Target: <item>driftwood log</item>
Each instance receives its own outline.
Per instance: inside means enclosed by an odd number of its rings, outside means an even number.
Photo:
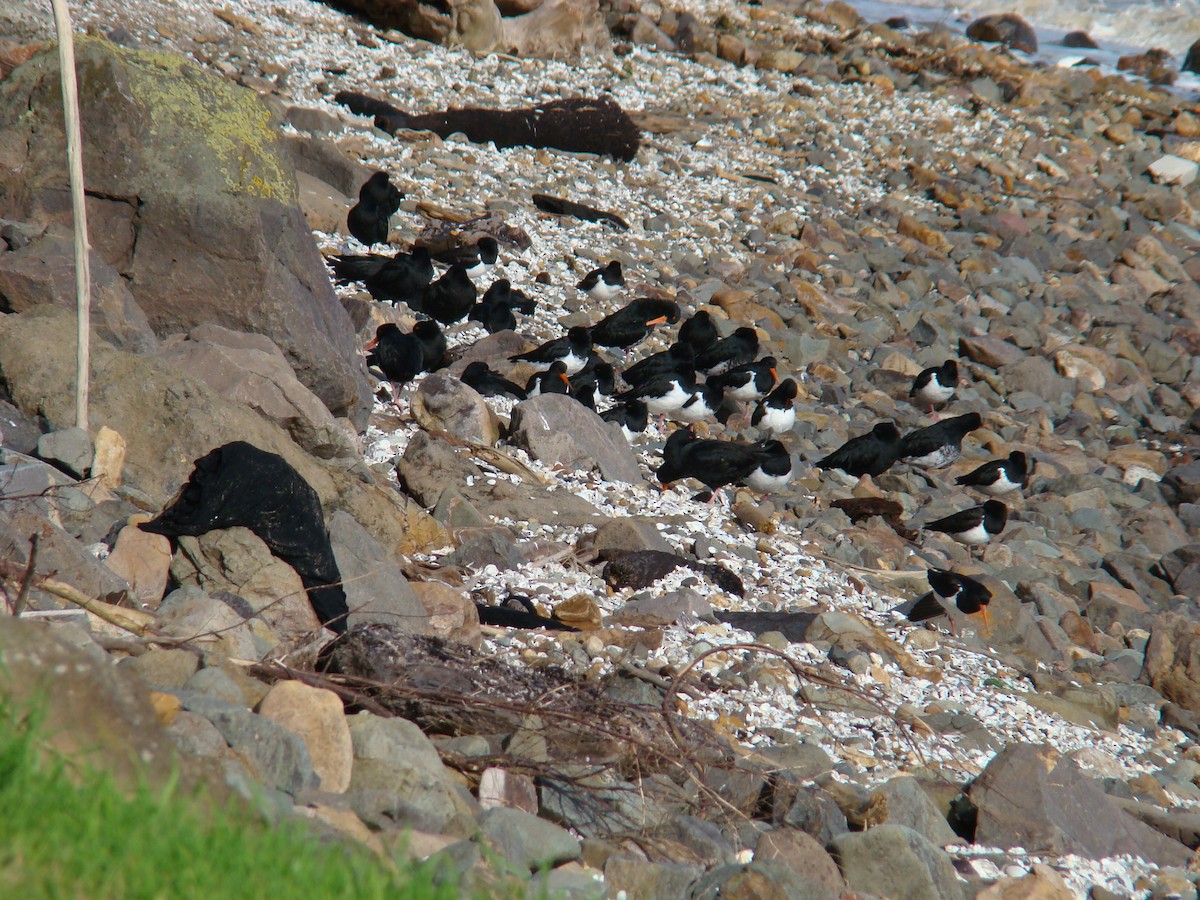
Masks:
[[[374,116],[376,126],[391,135],[401,130],[431,131],[443,137],[460,132],[476,143],[492,142],[499,148],[525,146],[604,155],[627,161],[635,157],[640,145],[640,133],[635,123],[614,99],[603,97],[594,99],[574,98],[554,101],[528,108],[501,110],[470,107],[423,114],[410,114],[382,100],[350,91],[341,91],[334,98],[358,115]]]

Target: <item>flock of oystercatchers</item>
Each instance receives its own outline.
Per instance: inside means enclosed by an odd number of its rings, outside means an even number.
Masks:
[[[568,394],[595,412],[597,395],[610,397],[613,404],[598,413],[604,420],[618,424],[630,442],[646,432],[651,416],[681,423],[667,438],[656,474],[664,492],[687,478],[703,483],[707,502],[728,485],[744,485],[768,495],[785,489],[793,474],[792,456],[779,438],[793,431],[798,384],[794,378],[779,379],[777,358],[759,355],[759,335],[753,327],[740,327],[723,338],[709,314],[702,309],[680,324],[675,341],[667,349],[626,365],[626,356],[658,326],[681,323],[680,305],[668,300],[639,297],[589,326],[572,326],[567,333],[508,360],[535,369],[523,387],[479,361],[467,366],[460,379],[480,394],[523,400],[546,393]],[[466,319],[479,322],[489,333],[516,329],[516,314],[532,315],[537,303],[505,279],[496,280],[479,299],[475,282],[497,263],[500,245],[492,236],[435,252],[422,246],[390,255],[372,253],[334,256],[331,262],[338,283],[360,282],[376,300],[405,304],[422,318],[407,334],[394,324],[382,324],[367,348],[367,363],[378,368],[391,386],[392,398],[418,375],[447,365],[447,340],[441,328]],[[850,476],[879,476],[900,461],[923,469],[942,469],[959,459],[964,436],[983,425],[980,414],[972,411],[905,434],[891,421],[881,422],[814,463],[821,469],[838,469]],[[985,545],[1005,529],[1009,508],[997,498],[1024,489],[1030,472],[1026,454],[1016,450],[956,479],[956,483],[988,495],[986,502],[926,524],[923,529],[943,533],[970,548]],[[911,621],[923,621],[956,609],[966,615],[985,614],[992,595],[986,586],[965,574],[929,569],[930,591],[904,612]],[[390,217],[398,210],[403,194],[379,171],[364,184],[347,220],[350,233],[368,248],[387,241]],[[921,371],[908,394],[915,405],[930,412],[953,399],[960,381],[955,360]],[[626,285],[621,263],[615,260],[588,273],[576,287],[598,305],[617,300]],[[723,425],[747,403],[756,404],[748,422],[763,436],[756,442],[698,437],[695,426],[712,420]],[[616,354],[623,369],[599,353],[599,347]],[[447,267],[435,280],[434,261]],[[617,392],[618,377],[626,389]]]

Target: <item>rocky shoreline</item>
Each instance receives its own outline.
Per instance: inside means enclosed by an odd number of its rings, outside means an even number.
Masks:
[[[264,786],[273,815],[293,811],[382,852],[435,855],[483,889],[524,882],[572,896],[1194,896],[1200,828],[1200,218],[1200,109],[1144,84],[1086,70],[1025,67],[997,46],[863,22],[848,5],[608,4],[550,48],[583,55],[564,61],[433,46],[308,0],[238,6],[85,3],[79,25],[114,41],[80,41],[83,94],[158,98],[133,111],[98,105],[93,122],[120,122],[90,161],[97,312],[92,434],[71,431],[70,250],[53,129],[17,115],[57,89],[35,25],[0,46],[0,299],[1,574],[11,604],[29,567],[28,624],[4,617],[0,634],[5,693],[28,697],[43,677],[36,655],[76,662],[85,673],[52,689],[93,699],[50,714],[82,736],[123,723],[92,761],[121,770],[133,754],[247,794]],[[485,402],[456,379],[469,360],[508,370],[508,356],[604,315],[573,285],[606,259],[622,261],[633,296],[657,296],[712,313],[723,332],[748,323],[800,387],[795,428],[784,438],[798,474],[780,495],[739,491],[727,507],[652,483],[668,427],[627,445],[570,398]],[[430,227],[505,228],[496,270],[539,302],[516,336],[462,323],[446,330],[456,362],[385,403],[357,351],[385,320],[411,327],[412,313],[328,282],[319,255],[362,251],[344,232],[349,196],[377,168],[408,194],[392,224],[401,247]],[[244,527],[170,541],[136,527],[162,510],[203,453],[235,439],[281,455],[319,495],[353,615],[333,674],[314,671],[322,636],[297,574]],[[568,96],[612,95],[643,130],[634,161],[377,130],[332,100],[349,89],[420,112],[464,105],[511,108]],[[955,357],[965,377],[946,414],[982,413],[958,463],[938,472],[899,466],[872,480],[819,471],[811,463],[883,419],[910,431],[932,421],[907,399],[914,374]],[[977,554],[920,526],[980,501],[953,479],[1012,449],[1026,452],[1033,472],[1001,538]],[[990,630],[911,627],[893,609],[924,591],[930,566],[970,573],[991,588]],[[604,550],[661,550],[724,568],[745,586],[741,597],[690,567],[638,588],[612,588],[603,577]],[[579,632],[481,628],[475,606],[516,595]],[[630,229],[545,215],[529,199],[535,192],[568,197],[620,215]],[[548,47],[523,14],[508,13],[498,32]],[[743,416],[713,434],[757,436]],[[833,503],[880,500],[860,519]],[[666,348],[669,331],[654,335],[636,355]],[[171,108],[177,132],[162,129],[153,109]],[[92,605],[78,612],[64,584]]]

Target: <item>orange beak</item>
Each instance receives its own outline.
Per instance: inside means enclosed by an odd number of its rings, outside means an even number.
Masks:
[[[562,381],[570,387],[570,383],[569,378],[566,374],[559,374]]]
[[[779,380],[779,373],[774,370],[775,369],[770,369],[771,377],[771,384],[773,384]]]
[[[371,339],[365,346],[364,344],[364,350],[368,351],[372,350],[377,346],[378,342],[378,337],[376,336]]]
[[[990,624],[987,611],[987,607],[985,606],[981,608],[981,613],[983,618],[985,629],[985,634],[990,635]]]
[[[671,489],[673,482],[669,482],[660,486],[660,491],[664,493]]]
[[[667,317],[665,316],[660,316],[645,323],[647,327],[665,323],[667,321]]]

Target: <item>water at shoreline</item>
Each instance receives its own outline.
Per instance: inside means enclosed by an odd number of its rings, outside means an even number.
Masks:
[[[1016,12],[1029,21],[1038,33],[1039,51],[1035,58],[1052,64],[1069,65],[1085,55],[1099,63],[1107,71],[1115,71],[1119,56],[1144,52],[1153,47],[1160,47],[1174,54],[1173,66],[1178,68],[1192,43],[1200,38],[1200,0],[1103,0],[1099,2],[1073,3],[1068,0],[965,0],[950,6],[936,0],[907,0],[893,3],[886,0],[849,0],[867,20],[882,21],[893,16],[905,16],[913,25],[924,26],[941,23],[961,33],[972,20],[982,15],[1001,12]],[[1086,31],[1101,48],[1095,51],[1061,47],[1062,35],[1073,30]],[[1173,88],[1178,93],[1191,97],[1200,92],[1200,74],[1181,72]]]

